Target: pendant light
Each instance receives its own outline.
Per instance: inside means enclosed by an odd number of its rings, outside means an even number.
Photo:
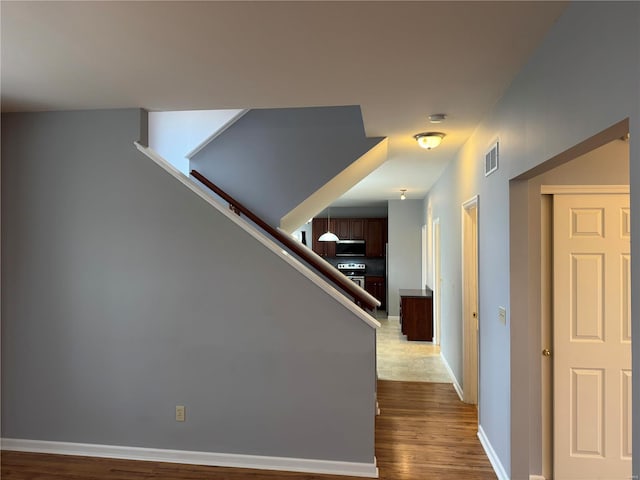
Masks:
[[[339,238],[334,233],[330,232],[330,208],[328,208],[327,230],[326,232],[321,235],[318,239],[319,241],[328,242],[335,242],[339,241]]]

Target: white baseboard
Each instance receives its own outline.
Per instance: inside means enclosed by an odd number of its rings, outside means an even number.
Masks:
[[[479,426],[477,435],[497,476],[499,480],[510,480],[505,470],[493,448],[481,426]]]
[[[387,320],[394,320],[399,321],[400,319],[400,317],[398,316],[389,316],[388,315]]]
[[[546,480],[544,476],[540,475],[533,475],[533,474],[529,476],[529,480]]]
[[[363,463],[336,461],[247,455],[175,450],[63,442],[14,439],[2,438],[0,445],[2,450],[109,458],[214,466],[286,471],[377,478],[378,474],[375,456],[372,463]]]
[[[464,401],[463,391],[456,378],[447,360],[441,352],[440,355],[444,365],[451,378],[453,386],[461,401]]]

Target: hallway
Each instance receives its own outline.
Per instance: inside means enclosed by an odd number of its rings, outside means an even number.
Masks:
[[[446,383],[452,383],[451,378],[440,355],[440,347],[430,342],[409,341],[401,334],[399,320],[387,318],[386,311],[377,312],[376,319],[380,322],[381,326],[376,333],[377,367],[378,379],[383,380]]]

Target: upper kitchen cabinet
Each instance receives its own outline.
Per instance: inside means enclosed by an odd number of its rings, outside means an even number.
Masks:
[[[339,234],[336,233],[336,223],[335,219],[331,219],[329,225],[326,218],[314,218],[312,222],[312,250],[322,257],[335,257],[335,242],[327,242],[319,241],[318,238],[329,229],[332,232],[337,234],[339,238],[341,238]]]
[[[384,218],[338,218],[331,219],[330,230],[338,236],[340,240],[365,240],[366,253],[366,257],[384,257],[385,253],[385,245],[387,241],[387,220]],[[322,242],[318,241],[318,237],[322,234],[327,231],[327,218],[314,218],[312,225],[312,234],[313,238],[312,247],[315,252],[322,256],[329,257],[335,257],[335,242]]]
[[[381,218],[371,218],[365,220],[365,224],[366,256],[369,257],[385,257],[385,246],[387,242],[387,219]]]
[[[365,229],[365,225],[366,219],[351,219],[350,225],[351,231],[351,239],[356,240],[366,240]]]
[[[336,226],[336,230],[334,233],[342,240],[365,240],[365,227],[364,229],[365,219],[359,218],[335,218]]]

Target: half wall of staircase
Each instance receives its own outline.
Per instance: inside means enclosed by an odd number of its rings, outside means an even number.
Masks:
[[[77,444],[92,452],[171,452],[188,463],[204,457],[210,463],[230,458],[260,467],[374,475],[375,330],[353,311],[317,285],[274,250],[138,151],[132,142],[141,139],[145,112],[134,110],[89,111],[6,114],[2,118],[2,437],[19,441],[11,445],[46,445],[63,450]],[[186,406],[186,422],[175,422],[175,405]],[[259,178],[252,176],[243,179],[247,192]],[[302,184],[307,176],[298,171]]]

